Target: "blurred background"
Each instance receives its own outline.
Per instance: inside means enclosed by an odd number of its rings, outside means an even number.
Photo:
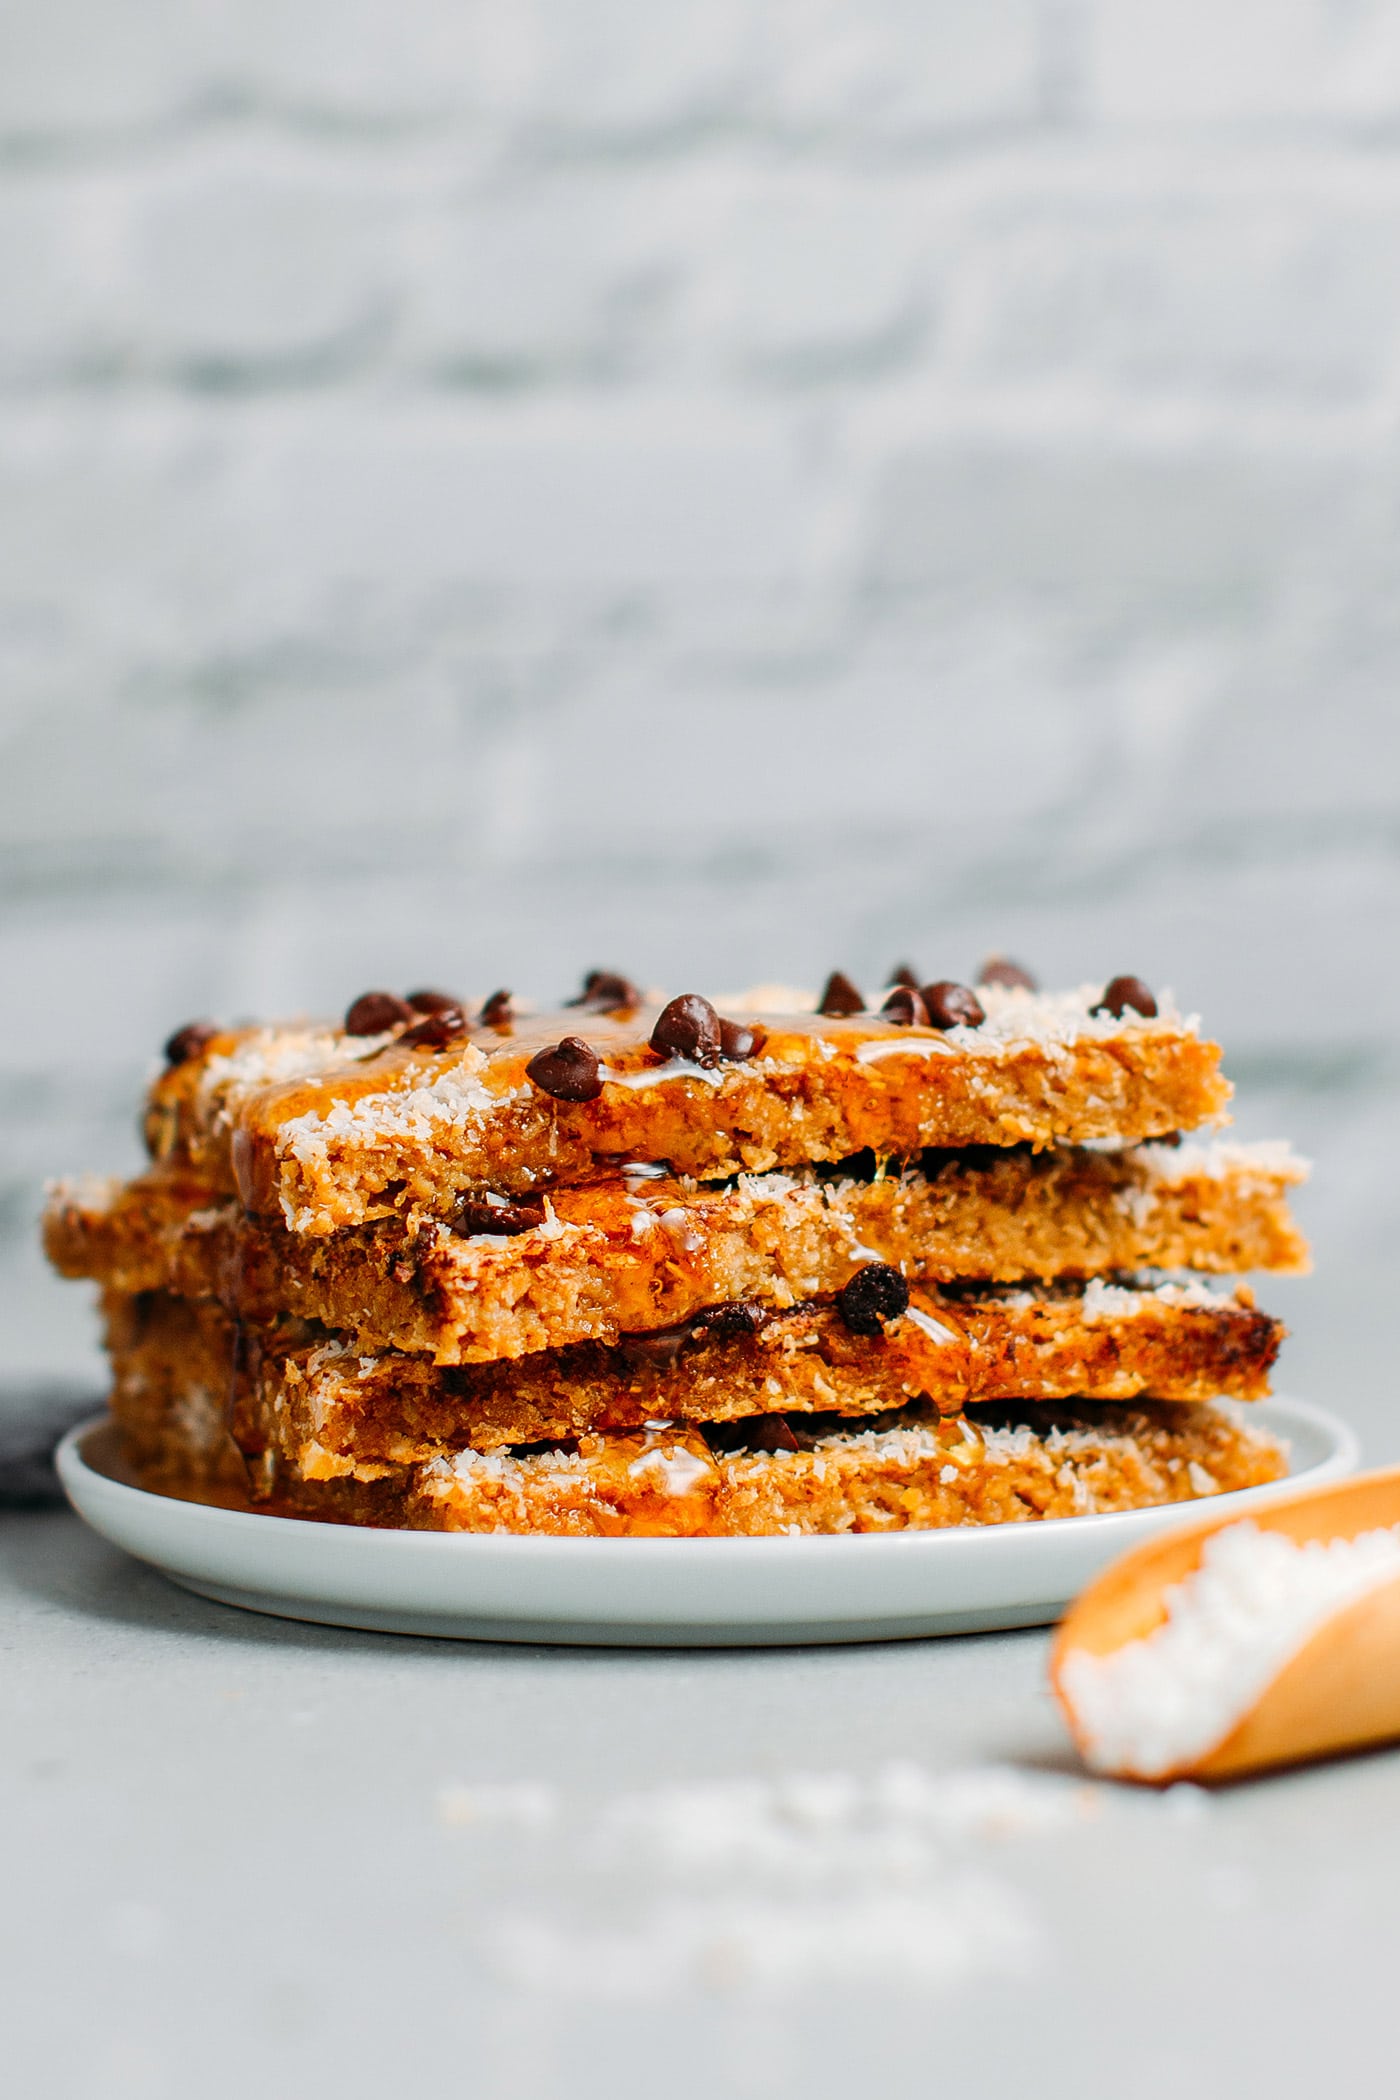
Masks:
[[[1227,1043],[1247,1134],[1289,1134],[1313,1156],[1318,1277],[1266,1293],[1297,1330],[1284,1383],[1353,1413],[1374,1457],[1395,1456],[1388,1318],[1400,1234],[1396,928],[1400,858],[1400,5],[1354,0],[665,0],[10,0],[0,20],[0,825],[4,869],[0,1313],[10,1380],[100,1376],[82,1294],[45,1276],[33,1224],[46,1174],[135,1166],[135,1100],[161,1039],[186,1017],[332,1009],[374,982],[557,995],[595,964],[677,989],[889,967],[962,976],[994,945],[1060,982],[1132,971],[1174,988]]]

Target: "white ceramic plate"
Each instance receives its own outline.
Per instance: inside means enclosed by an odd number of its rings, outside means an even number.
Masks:
[[[57,1450],[58,1471],[74,1508],[99,1534],[191,1590],[224,1603],[290,1618],[379,1631],[489,1640],[612,1645],[763,1645],[903,1638],[1051,1623],[1100,1566],[1157,1530],[1201,1514],[1202,1504],[993,1527],[835,1537],[732,1539],[574,1539],[370,1530],[212,1508],[135,1489],[107,1470],[105,1418],[72,1430]],[[1213,1499],[1242,1512],[1281,1489],[1343,1477],[1357,1465],[1357,1440],[1338,1418],[1302,1402],[1277,1399],[1254,1407],[1249,1418],[1290,1441],[1290,1480]]]

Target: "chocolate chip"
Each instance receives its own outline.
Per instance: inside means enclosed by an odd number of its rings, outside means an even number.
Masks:
[[[690,1336],[690,1322],[647,1333],[620,1336],[617,1346],[619,1354],[624,1362],[635,1367],[661,1369],[669,1368],[677,1361]]]
[[[715,1008],[701,995],[690,993],[673,998],[662,1010],[649,1038],[652,1050],[665,1059],[676,1059],[711,1068],[719,1061],[721,1053],[721,1027]]]
[[[957,1026],[976,1028],[986,1020],[985,1011],[971,989],[954,981],[943,980],[924,987],[923,996],[932,1025],[944,1030]]]
[[[1145,1018],[1156,1017],[1158,1009],[1154,995],[1140,978],[1130,975],[1118,975],[1106,985],[1100,1001],[1090,1010],[1095,1014],[1106,1013],[1119,1019],[1130,1010]]]
[[[801,1447],[787,1419],[781,1413],[770,1413],[741,1419],[729,1426],[741,1437],[740,1448],[755,1453],[797,1452]]]
[[[614,972],[596,971],[587,972],[581,993],[566,1005],[584,1010],[600,1012],[635,1008],[642,1003],[642,996],[636,987],[624,977]]]
[[[526,1201],[493,1205],[486,1201],[462,1197],[456,1203],[452,1221],[455,1231],[465,1236],[484,1234],[512,1236],[536,1229],[545,1223],[545,1210],[542,1202]]]
[[[902,986],[917,989],[919,985],[919,978],[908,963],[900,963],[893,968],[886,980],[886,984],[891,987]]]
[[[186,1024],[170,1036],[164,1046],[164,1054],[170,1068],[176,1067],[199,1056],[215,1036],[220,1032],[216,1024],[201,1020]]]
[[[441,1049],[465,1037],[469,1030],[469,1023],[466,1015],[460,1007],[450,1003],[446,1008],[429,1014],[403,1033],[398,1041],[405,1046],[435,1050]]]
[[[976,981],[979,986],[990,985],[1008,989],[1022,989],[1033,993],[1039,989],[1036,979],[1022,967],[1008,958],[995,954],[986,959],[979,970]]]
[[[499,1030],[509,1027],[514,1018],[511,993],[506,989],[495,991],[486,1001],[480,1016],[481,1025]]]
[[[819,1014],[829,1017],[846,1017],[865,1011],[864,995],[843,972],[836,970],[830,974],[819,1000],[817,1010]]]
[[[906,1311],[909,1303],[909,1290],[904,1278],[896,1268],[880,1262],[871,1262],[859,1269],[836,1297],[836,1307],[845,1326],[853,1333],[870,1336],[881,1334],[884,1321],[898,1317]]]
[[[540,1090],[561,1101],[580,1102],[594,1099],[601,1093],[603,1084],[598,1056],[588,1043],[577,1036],[566,1036],[555,1046],[542,1049],[526,1065],[526,1074]]]
[[[725,1061],[743,1061],[757,1054],[761,1050],[766,1039],[764,1030],[752,1024],[740,1023],[721,1018],[719,1022],[720,1039],[718,1056]]]
[[[1149,1142],[1171,1149],[1178,1149],[1182,1146],[1183,1140],[1182,1132],[1178,1129],[1169,1131],[1152,1138]]]
[[[802,1448],[785,1416],[778,1414],[747,1416],[736,1420],[706,1422],[699,1425],[700,1433],[713,1456],[728,1456],[745,1452],[795,1451]]]
[[[354,1036],[371,1036],[385,1033],[406,1021],[415,1019],[414,1009],[405,1001],[388,992],[372,991],[361,995],[351,1004],[345,1016],[343,1027],[345,1033]]]
[[[880,1010],[882,1018],[898,1025],[908,1026],[913,1025],[928,1026],[929,1016],[921,993],[915,988],[901,984],[895,987],[887,996]]]
[[[754,1301],[737,1301],[704,1308],[690,1323],[692,1329],[715,1339],[734,1339],[752,1335],[760,1329],[768,1316],[765,1307]]]
[[[407,1003],[417,1012],[424,1015],[432,1015],[446,1012],[450,1010],[463,1011],[463,1002],[455,996],[431,989],[422,989],[407,994]]]

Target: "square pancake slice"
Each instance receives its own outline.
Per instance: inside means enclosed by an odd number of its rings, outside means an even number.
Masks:
[[[1305,1268],[1308,1250],[1288,1212],[1288,1195],[1305,1171],[1284,1145],[1213,1143],[1111,1150],[1017,1146],[925,1155],[907,1169],[773,1173],[702,1185],[651,1166],[530,1201],[459,1202],[449,1219],[395,1218],[325,1236],[290,1233],[279,1219],[253,1218],[186,1169],[170,1165],[128,1184],[90,1180],[57,1186],[45,1217],[46,1249],[59,1270],[127,1293],[152,1290],[220,1300],[236,1316],[266,1321],[285,1311],[316,1320],[367,1347],[425,1353],[441,1364],[484,1362],[661,1329],[734,1301],[782,1311],[841,1290],[864,1263],[880,1260],[920,1282],[1052,1280],[1157,1267],[1228,1274]]]
[[[1129,1410],[1060,1405],[1011,1411],[985,1407],[948,1419],[914,1406],[859,1429],[827,1418],[797,1426],[789,1448],[731,1447],[693,1431],[659,1427],[634,1436],[581,1439],[577,1450],[489,1456],[467,1451],[416,1468],[402,1506],[409,1526],[434,1530],[576,1535],[752,1536],[863,1533],[1012,1523],[1158,1506],[1279,1479],[1287,1460],[1275,1439],[1240,1422],[1226,1406],[1157,1404]]]
[[[445,1367],[395,1352],[365,1355],[354,1344],[296,1321],[235,1325],[216,1304],[152,1294],[106,1296],[107,1337],[114,1370],[113,1410],[153,1465],[197,1446],[222,1463],[229,1428],[257,1483],[285,1469],[298,1478],[375,1480],[400,1467],[471,1447],[482,1453],[600,1433],[635,1432],[660,1419],[696,1425],[739,1423],[756,1416],[876,1415],[917,1400],[947,1415],[987,1401],[1085,1399],[1102,1402],[1262,1397],[1283,1330],[1242,1291],[1215,1294],[1198,1285],[1111,1286],[1096,1280],[1083,1287],[914,1289],[905,1315],[854,1333],[833,1305],[741,1317],[744,1308],[610,1348],[591,1343],[497,1364]]]
[[[908,1157],[926,1147],[1142,1141],[1222,1119],[1229,1096],[1217,1046],[1170,1005],[1151,1015],[1103,1010],[1103,986],[1056,994],[982,986],[983,1018],[976,1026],[903,1025],[883,1012],[845,1016],[739,1011],[723,1015],[723,1045],[689,1057],[652,1048],[662,1011],[655,1005],[605,1013],[570,1009],[492,1026],[466,1023],[444,1043],[425,1021],[367,1037],[315,1024],[179,1034],[176,1060],[151,1087],[145,1126],[152,1159],[184,1161],[258,1215],[281,1215],[293,1231],[317,1235],[416,1210],[446,1217],[460,1196],[527,1195],[586,1182],[626,1162],[666,1162],[676,1174],[707,1180],[843,1159],[870,1148],[880,1157]]]

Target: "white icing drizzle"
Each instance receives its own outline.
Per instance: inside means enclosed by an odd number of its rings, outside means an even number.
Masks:
[[[601,1078],[606,1082],[633,1089],[646,1088],[682,1078],[694,1079],[715,1088],[723,1084],[724,1072],[717,1068],[706,1068],[682,1059],[672,1059],[655,1067],[633,1073],[620,1072],[603,1062],[599,1068]]]
[[[858,1047],[855,1054],[857,1062],[870,1063],[895,1055],[926,1057],[953,1054],[950,1045],[940,1036],[931,1038],[917,1037],[907,1039],[878,1039],[865,1042]]]

